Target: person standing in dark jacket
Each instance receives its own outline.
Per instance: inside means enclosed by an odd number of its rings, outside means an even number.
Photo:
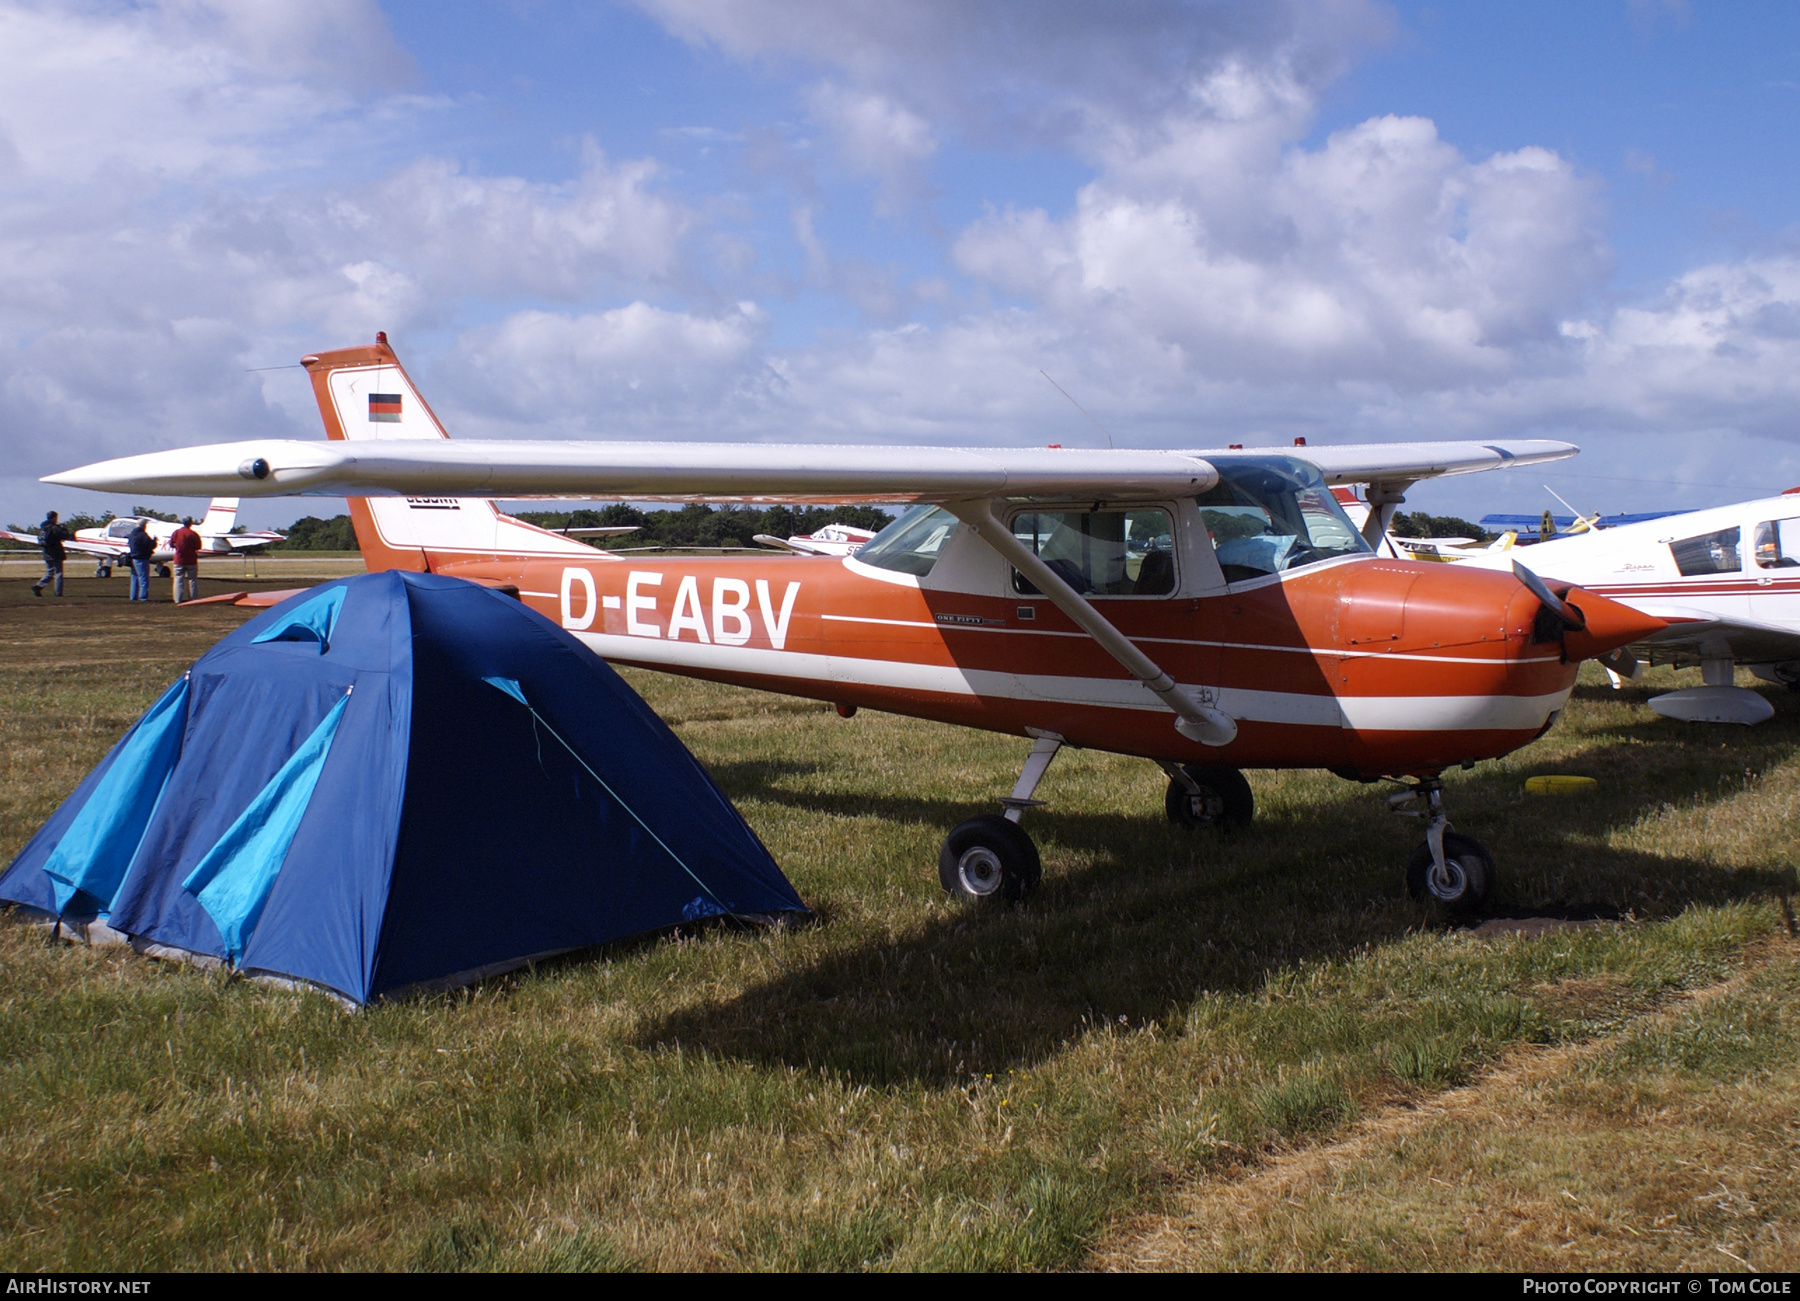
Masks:
[[[175,554],[173,574],[174,599],[177,604],[197,598],[197,563],[202,544],[200,536],[192,527],[194,520],[190,517],[184,517],[179,528],[170,536],[170,544]]]
[[[59,597],[64,595],[63,568],[66,557],[65,542],[71,538],[70,532],[58,522],[60,517],[56,511],[49,511],[40,529],[40,544],[46,573],[33,587],[34,596],[41,596],[44,587],[53,584],[55,595]]]
[[[131,571],[130,600],[149,602],[150,569],[156,548],[155,540],[150,533],[145,519],[139,519],[127,539],[127,549]]]

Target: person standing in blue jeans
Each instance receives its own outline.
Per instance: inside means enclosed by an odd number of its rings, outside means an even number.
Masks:
[[[57,598],[64,596],[64,580],[63,569],[66,557],[65,542],[71,539],[71,532],[59,523],[59,514],[55,511],[49,511],[40,529],[40,543],[45,571],[44,576],[32,587],[33,595],[41,597],[43,589],[51,585]]]
[[[150,598],[149,591],[150,569],[157,543],[148,531],[146,520],[139,519],[134,530],[127,537],[127,548],[131,571],[130,600],[148,602]]]

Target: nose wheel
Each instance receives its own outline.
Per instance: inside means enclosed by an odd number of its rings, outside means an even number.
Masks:
[[[1444,864],[1438,867],[1429,844],[1418,846],[1408,858],[1406,869],[1408,888],[1413,897],[1422,901],[1435,901],[1448,912],[1461,914],[1480,911],[1490,899],[1496,871],[1492,858],[1473,838],[1447,831],[1443,838]]]
[[[1491,855],[1473,838],[1451,831],[1443,805],[1441,779],[1427,778],[1388,798],[1390,811],[1399,815],[1426,819],[1426,841],[1411,853],[1405,866],[1408,892],[1420,902],[1434,902],[1446,912],[1459,915],[1481,911],[1490,900],[1498,872]]]

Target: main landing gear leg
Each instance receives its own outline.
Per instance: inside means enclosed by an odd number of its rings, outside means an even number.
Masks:
[[[1401,816],[1426,818],[1426,841],[1408,857],[1406,873],[1409,892],[1420,901],[1435,900],[1447,913],[1466,914],[1483,908],[1490,898],[1498,871],[1490,855],[1477,841],[1452,831],[1443,806],[1441,777],[1420,778],[1410,787],[1389,797],[1389,811]]]
[[[1041,864],[1036,845],[1018,824],[1024,810],[1044,804],[1031,796],[1064,742],[1058,734],[1030,732],[1037,739],[1011,795],[1003,799],[1004,814],[980,814],[953,827],[941,848],[939,861],[940,883],[949,894],[968,899],[1002,898],[1014,901],[1035,888],[1041,878]]]

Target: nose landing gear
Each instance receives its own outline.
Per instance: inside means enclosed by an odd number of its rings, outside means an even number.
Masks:
[[[1426,818],[1426,841],[1409,856],[1406,866],[1407,887],[1414,898],[1423,901],[1435,900],[1447,913],[1464,914],[1482,909],[1490,899],[1498,871],[1492,858],[1476,840],[1452,831],[1443,807],[1441,778],[1430,777],[1418,779],[1411,787],[1388,797],[1390,811],[1400,816]]]
[[[940,883],[949,894],[967,899],[1019,899],[1036,887],[1041,878],[1041,862],[1035,843],[1018,824],[1024,810],[1044,804],[1031,796],[1064,742],[1060,735],[1032,730],[1036,742],[1011,795],[1002,800],[1004,814],[980,814],[953,827],[940,850],[939,865]]]

